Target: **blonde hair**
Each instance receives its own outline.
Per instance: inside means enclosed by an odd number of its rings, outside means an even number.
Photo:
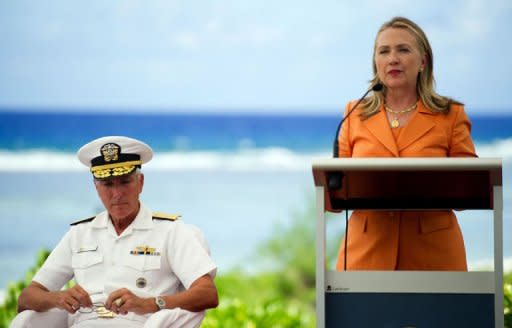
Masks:
[[[440,95],[435,92],[435,80],[433,74],[433,52],[427,37],[422,29],[415,22],[403,17],[395,17],[383,24],[376,35],[372,60],[373,72],[374,76],[370,82],[371,87],[381,82],[377,74],[377,69],[375,61],[375,55],[378,37],[381,32],[389,28],[397,28],[404,29],[410,32],[416,40],[421,55],[425,57],[425,65],[423,70],[418,74],[417,81],[416,90],[419,97],[425,106],[433,112],[448,113],[451,103],[457,102],[449,98]],[[384,98],[386,93],[385,85],[382,92],[373,92],[369,97],[365,98],[361,104],[362,110],[360,116],[363,120],[377,113],[384,102]]]

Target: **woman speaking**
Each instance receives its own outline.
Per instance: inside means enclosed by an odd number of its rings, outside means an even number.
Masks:
[[[382,83],[381,92],[373,92],[358,105],[350,116],[346,115],[356,102],[349,102],[346,107],[345,121],[337,137],[339,157],[477,157],[470,134],[471,125],[462,104],[454,100],[437,94],[434,89],[433,64],[433,55],[428,39],[420,27],[410,20],[402,17],[396,17],[380,27],[375,40],[373,59],[373,78],[370,82],[370,88]],[[358,211],[353,212],[349,221],[347,247],[345,251],[345,240],[341,244],[337,265],[337,270],[443,270],[462,271],[467,270],[466,256],[463,238],[454,211]]]

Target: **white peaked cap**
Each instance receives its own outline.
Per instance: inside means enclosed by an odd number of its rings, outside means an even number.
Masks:
[[[80,148],[77,153],[80,162],[89,167],[95,178],[100,179],[108,179],[106,178],[121,176],[132,173],[136,168],[148,162],[152,159],[153,153],[152,149],[145,143],[136,139],[122,136],[107,136],[93,140]]]

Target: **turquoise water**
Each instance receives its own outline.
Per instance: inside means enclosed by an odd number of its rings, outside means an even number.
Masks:
[[[255,256],[256,247],[275,234],[277,224],[286,225],[312,205],[314,197],[311,170],[311,158],[330,157],[333,132],[337,124],[337,118],[332,116],[234,115],[124,115],[32,113],[17,114],[0,112],[0,221],[3,225],[0,234],[0,289],[9,281],[22,278],[27,268],[33,264],[37,250],[43,247],[52,248],[73,221],[93,215],[102,209],[93,187],[90,175],[75,157],[75,151],[84,143],[95,137],[106,134],[120,134],[133,136],[149,142],[155,149],[155,159],[144,167],[146,179],[142,200],[154,210],[182,214],[184,220],[200,227],[207,237],[220,272],[237,267],[248,270],[260,270],[263,264]],[[512,148],[512,117],[473,117],[473,131],[478,153],[482,157],[501,157],[504,161],[505,231],[512,231],[510,216],[512,203],[510,187]],[[470,263],[474,269],[488,263],[492,255],[491,213],[477,211],[458,213],[465,238]],[[333,237],[329,244],[336,246],[343,231],[343,218],[335,218],[328,223]],[[512,257],[511,239],[505,234],[505,257]]]

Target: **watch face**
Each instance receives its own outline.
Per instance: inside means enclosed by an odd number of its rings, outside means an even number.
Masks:
[[[160,297],[156,297],[156,302],[157,306],[161,309],[164,309],[166,304],[165,305],[165,301]]]

